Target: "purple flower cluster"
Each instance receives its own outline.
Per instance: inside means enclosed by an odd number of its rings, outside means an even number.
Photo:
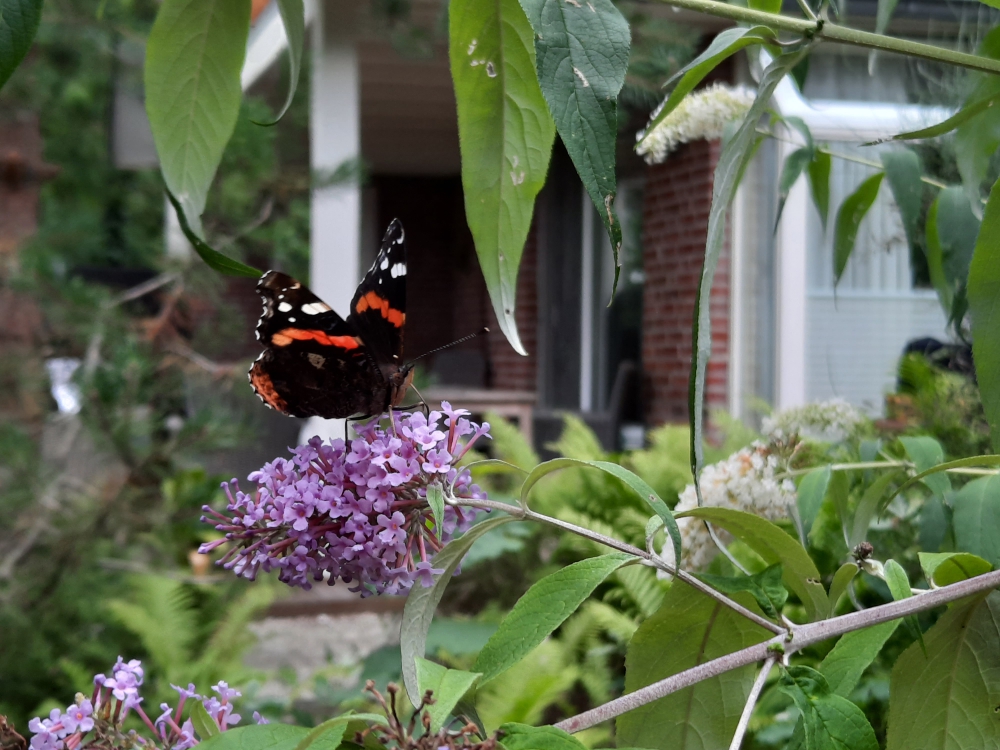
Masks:
[[[418,580],[427,587],[441,571],[432,567],[432,558],[457,530],[467,530],[477,511],[446,504],[440,529],[427,502],[427,486],[439,484],[447,498],[485,500],[485,494],[457,464],[479,438],[488,435],[489,423],[478,425],[464,418],[470,413],[444,402],[441,411],[394,413],[387,428],[377,419],[354,428],[359,437],[348,444],[338,438],[325,445],[318,437],[292,450],[292,459],[276,459],[248,477],[257,487],[250,493],[240,492],[235,479],[223,486],[229,498],[229,515],[204,507],[225,537],[201,546],[203,554],[229,542],[231,546],[219,563],[248,579],[277,568],[279,579],[290,585],[309,589],[312,581],[357,583],[351,590],[365,596],[375,593],[404,593]]]
[[[226,682],[220,682],[211,688],[218,696],[205,697],[198,695],[192,683],[186,688],[172,686],[181,697],[175,710],[165,702],[159,707],[163,713],[153,722],[141,707],[143,699],[138,693],[145,676],[139,660],[126,662],[119,656],[110,677],[100,673],[94,677],[94,690],[90,699],[79,693],[76,701],[64,713],[54,708],[47,719],[34,718],[27,725],[33,736],[30,742],[31,750],[72,750],[87,745],[87,734],[94,733],[95,745],[106,746],[109,739],[122,737],[121,727],[130,710],[134,710],[156,739],[151,740],[132,731],[127,735],[133,742],[127,744],[174,750],[188,750],[199,743],[190,718],[181,724],[183,710],[188,699],[199,700],[221,731],[240,722],[241,716],[233,713],[233,700],[241,696],[240,692],[229,687]],[[268,722],[255,712],[254,719],[258,724]]]

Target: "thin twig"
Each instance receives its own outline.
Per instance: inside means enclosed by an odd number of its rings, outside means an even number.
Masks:
[[[763,628],[780,635],[786,635],[788,631],[783,627],[749,610],[685,571],[667,563],[658,556],[629,544],[562,520],[544,515],[531,510],[499,502],[486,500],[473,500],[462,498],[447,498],[450,504],[505,512],[519,519],[536,521],[550,525],[591,540],[608,547],[642,559],[647,564],[666,572],[712,598]]]
[[[768,677],[778,657],[772,654],[764,663],[752,687],[730,746],[730,750],[740,750],[744,736],[748,728],[751,716]]]
[[[843,634],[929,610],[1000,586],[1000,570],[998,570],[901,600],[813,623],[798,626],[785,638],[777,637],[726,655],[671,676],[604,704],[555,724],[557,728],[572,733],[594,726],[702,681],[744,666],[765,660],[778,648],[787,656],[812,645]]]

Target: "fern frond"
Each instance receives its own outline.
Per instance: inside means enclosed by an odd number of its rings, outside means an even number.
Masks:
[[[616,573],[616,577],[621,584],[625,592],[645,618],[650,616],[658,610],[665,596],[664,584],[657,578],[655,573],[651,568],[638,565],[632,565],[619,569]]]
[[[574,415],[566,414],[564,418],[564,429],[559,439],[545,446],[565,457],[583,460],[606,460],[607,456],[595,433],[589,428],[583,420]]]
[[[540,463],[539,458],[530,444],[526,441],[522,432],[514,425],[505,418],[494,413],[487,413],[486,418],[490,424],[491,446],[495,456],[528,472]]]

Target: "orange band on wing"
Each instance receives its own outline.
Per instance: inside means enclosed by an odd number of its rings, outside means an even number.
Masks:
[[[272,335],[271,343],[276,346],[287,346],[296,340],[303,341],[313,340],[322,345],[332,346],[348,350],[356,349],[361,345],[358,338],[351,336],[331,336],[322,331],[291,328],[286,328]]]
[[[382,317],[389,321],[392,325],[398,328],[403,326],[405,322],[405,313],[390,307],[389,302],[373,291],[370,291],[358,300],[355,310],[358,314],[362,313],[369,309],[377,310],[382,313]]]

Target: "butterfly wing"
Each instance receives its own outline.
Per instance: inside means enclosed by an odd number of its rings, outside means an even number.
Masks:
[[[394,218],[386,231],[378,255],[359,286],[352,300],[348,322],[354,326],[368,346],[387,381],[402,364],[403,336],[406,314],[406,278],[407,272],[404,228],[400,221]]]
[[[261,278],[257,288],[265,308],[256,328],[256,335],[265,348],[247,374],[256,393],[266,405],[289,416],[335,418],[372,413],[372,404],[381,405],[387,400],[387,385],[360,333],[350,320],[344,320],[306,287],[286,274],[270,271]]]

